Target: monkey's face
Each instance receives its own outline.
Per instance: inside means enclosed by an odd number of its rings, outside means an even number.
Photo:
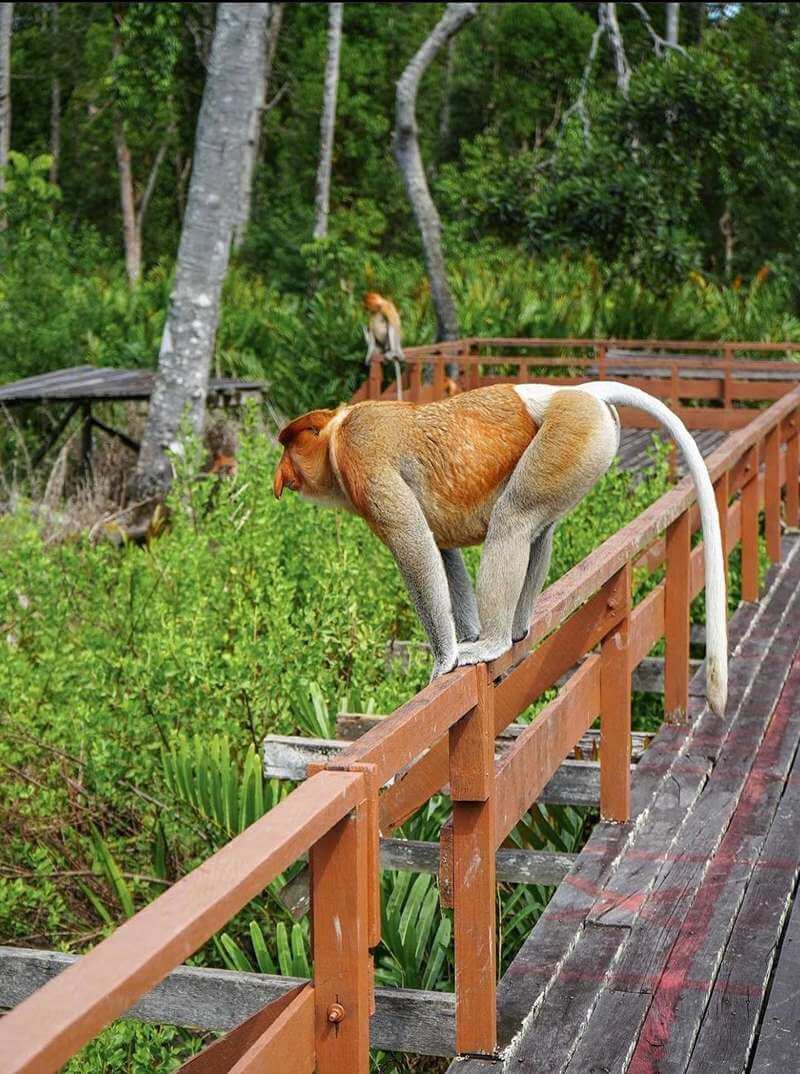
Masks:
[[[336,412],[329,410],[318,410],[307,413],[296,419],[284,428],[279,435],[279,441],[284,447],[283,454],[277,467],[273,484],[273,491],[276,498],[280,498],[285,487],[312,498],[323,497],[329,492],[332,478],[328,452],[328,437],[324,435],[324,430]]]

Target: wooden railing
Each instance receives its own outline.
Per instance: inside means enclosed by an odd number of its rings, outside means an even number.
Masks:
[[[669,719],[682,719],[689,705],[689,604],[703,587],[702,545],[690,545],[699,520],[691,482],[684,480],[542,594],[527,638],[491,664],[459,669],[428,686],[307,779],[278,806],[0,1020],[0,1073],[37,1074],[53,1071],[193,953],[285,869],[308,851],[311,871],[313,980],[298,984],[185,1065],[195,1074],[281,1069],[282,1074],[366,1074],[374,996],[371,951],[380,941],[379,838],[392,831],[449,782],[454,811],[441,836],[440,890],[454,910],[456,1051],[491,1055],[496,1049],[495,853],[588,728],[600,717],[600,803],[603,819],[624,822],[630,815],[631,673],[661,638],[665,639],[665,710]],[[716,489],[725,555],[741,544],[743,600],[757,600],[760,514],[763,509],[767,552],[773,561],[780,557],[781,505],[789,526],[800,523],[800,386],[730,436],[706,462]],[[496,763],[494,737],[576,664],[567,682]],[[664,564],[665,578],[635,604],[635,570],[652,571]]]
[[[744,427],[753,417],[753,405],[778,399],[800,382],[799,361],[776,361],[765,356],[772,354],[800,355],[800,344],[586,339],[534,339],[472,338],[406,349],[401,389],[403,398],[412,402],[439,400],[455,389],[462,391],[497,383],[521,383],[540,380],[561,385],[573,385],[594,379],[615,379],[644,389],[668,402],[689,428],[707,428],[728,431]],[[384,368],[378,355],[371,360],[369,376],[352,400],[397,398],[397,388],[392,364]],[[627,408],[619,408],[624,426],[653,429],[657,424],[652,417]],[[741,356],[764,355],[755,360]]]

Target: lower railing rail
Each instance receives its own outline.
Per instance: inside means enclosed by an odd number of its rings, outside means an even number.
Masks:
[[[678,485],[542,594],[528,637],[492,664],[460,669],[430,685],[323,765],[310,766],[308,778],[268,814],[0,1020],[0,1073],[39,1074],[56,1070],[113,1019],[118,1018],[205,943],[269,883],[306,853],[310,864],[313,980],[293,986],[184,1066],[196,1074],[281,1068],[282,1073],[368,1074],[371,1017],[375,1008],[372,951],[380,941],[380,841],[449,782],[454,813],[442,832],[439,860],[442,898],[453,905],[455,964],[455,1051],[489,1056],[496,1052],[496,851],[594,722],[600,717],[600,809],[605,820],[626,821],[630,815],[631,673],[661,638],[665,639],[664,697],[667,718],[682,721],[688,712],[690,603],[703,587],[702,545],[691,545],[699,521],[689,480]],[[740,544],[743,600],[758,598],[761,511],[768,557],[780,557],[781,511],[788,526],[798,527],[800,388],[795,388],[727,440],[707,461],[717,498],[726,557]],[[558,694],[495,760],[494,738],[570,669],[574,669]],[[666,575],[643,599],[634,603],[636,577],[664,565]]]

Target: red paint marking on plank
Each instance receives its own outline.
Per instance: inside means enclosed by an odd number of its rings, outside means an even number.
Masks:
[[[800,652],[795,658],[791,671],[777,704],[717,856],[709,868],[692,904],[691,910],[684,920],[656,989],[648,1014],[640,1033],[628,1070],[628,1074],[657,1074],[676,1016],[676,1005],[682,991],[688,987],[690,967],[701,946],[718,896],[714,892],[729,875],[736,860],[736,853],[748,832],[748,822],[767,784],[774,781],[772,772],[800,686]]]

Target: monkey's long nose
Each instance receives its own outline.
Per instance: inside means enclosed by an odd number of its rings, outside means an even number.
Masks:
[[[276,499],[280,499],[283,491],[284,481],[283,474],[281,468],[279,467],[276,472],[273,484],[273,494]]]

